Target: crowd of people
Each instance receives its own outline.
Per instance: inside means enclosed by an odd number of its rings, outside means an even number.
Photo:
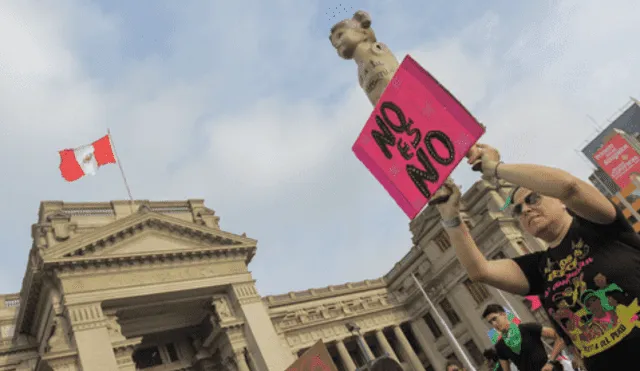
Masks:
[[[493,348],[484,352],[489,370],[496,370],[543,371],[571,370],[606,371],[627,369],[640,360],[640,328],[638,298],[640,294],[640,237],[632,228],[620,209],[593,186],[563,170],[539,165],[502,163],[498,150],[484,144],[475,144],[467,155],[468,164],[485,176],[511,184],[513,188],[504,206],[527,233],[546,242],[548,249],[512,258],[488,260],[478,247],[460,216],[461,204],[461,190],[449,178],[432,199],[447,200],[436,205],[457,256],[471,279],[517,295],[538,296],[554,328],[532,323],[516,324],[508,320],[505,310],[501,305],[489,305],[483,314],[484,319],[502,336]],[[465,369],[457,362],[449,362],[445,371],[460,371]],[[548,353],[543,342],[545,338],[553,341],[553,348]],[[566,348],[569,357],[561,357]]]

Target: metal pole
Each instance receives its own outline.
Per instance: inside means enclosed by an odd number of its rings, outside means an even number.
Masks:
[[[411,275],[424,297],[431,310],[438,320],[443,328],[448,339],[450,343],[458,352],[462,357],[462,361],[465,367],[469,371],[477,371],[463,349],[457,341],[454,335],[449,328],[443,318],[439,313],[437,309],[432,302],[424,289],[421,284],[412,272]]]
[[[498,293],[502,299],[506,304],[508,308],[516,317],[521,318],[515,310],[511,304],[504,295],[501,290],[497,290]]]
[[[111,135],[110,129],[107,129],[107,133],[109,138],[110,144],[112,147],[115,159],[118,166],[120,170],[122,178],[123,178],[124,184],[129,197],[130,204],[130,208],[132,213],[134,212],[134,200],[126,177],[121,163],[119,157],[118,157],[115,145]]]
[[[364,343],[364,339],[359,330],[355,333],[357,334],[356,340],[365,360],[365,365],[368,364],[374,360],[369,357],[367,350],[367,349]]]

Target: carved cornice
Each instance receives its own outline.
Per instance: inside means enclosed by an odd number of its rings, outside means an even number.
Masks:
[[[184,263],[188,264],[202,262],[209,260],[221,261],[225,261],[242,259],[255,250],[255,246],[238,245],[228,249],[223,247],[212,250],[208,248],[193,250],[179,250],[149,254],[133,254],[116,256],[112,255],[81,258],[52,260],[45,263],[45,269],[54,269],[57,274],[64,275],[78,271],[86,274],[86,269],[91,269],[105,271],[115,271],[126,270],[129,268],[139,269],[149,265],[160,266],[167,264],[175,264]]]
[[[84,330],[102,327],[107,327],[108,323],[108,318],[104,316],[100,303],[93,303],[91,304],[76,306],[67,306],[66,308],[68,317],[74,332]]]
[[[70,351],[59,352],[46,354],[41,358],[54,370],[64,366],[73,365],[77,365],[78,356],[76,350],[68,350]]]
[[[257,291],[255,285],[255,281],[253,282],[237,284],[233,285],[233,292],[238,302],[242,305],[248,304],[261,301],[261,298]]]
[[[29,334],[34,320],[43,286],[43,277],[46,275],[39,269],[33,267],[31,271],[28,270],[23,281],[20,303],[20,306],[16,323],[16,333],[22,333]]]
[[[1,343],[0,350],[0,357],[14,355],[21,353],[34,352],[37,354],[38,346],[33,344],[17,345],[10,339],[5,343]]]
[[[410,229],[413,235],[412,239],[414,244],[418,245],[423,238],[438,224],[441,218],[435,207],[428,206],[425,210],[410,222]],[[496,189],[484,180],[478,180],[462,195],[462,212],[466,213],[468,210],[470,214],[474,214],[470,211],[477,208],[479,204],[486,204],[483,201],[483,197],[490,191]]]
[[[409,275],[412,272],[430,270],[432,266],[432,264],[422,249],[417,246],[413,246],[409,252],[384,276],[389,290],[395,291]]]
[[[232,326],[225,327],[225,333],[232,347],[235,345],[242,344],[242,345],[246,344],[246,341],[244,333],[244,323],[239,323]]]
[[[355,282],[347,283],[340,285],[333,285],[322,288],[317,288],[277,295],[272,295],[264,297],[263,299],[270,309],[274,309],[285,306],[319,300],[325,298],[332,298],[345,295],[354,294],[360,292],[378,289],[387,287],[384,278],[379,278],[372,280],[366,280]]]
[[[326,325],[338,321],[372,315],[400,307],[402,305],[386,293],[376,293],[367,297],[355,298],[328,303],[323,304],[319,303],[302,308],[297,307],[283,312],[272,312],[271,317],[277,332],[282,333],[302,330],[308,328]]]
[[[129,339],[112,344],[114,352],[116,353],[116,357],[123,353],[126,354],[130,357],[132,353],[135,349],[142,341],[144,337],[137,337]]]
[[[94,232],[79,236],[59,244],[44,252],[44,257],[46,261],[67,257],[80,256],[108,247],[148,228],[164,230],[176,234],[199,240],[208,245],[222,245],[226,246],[241,245],[254,245],[258,242],[252,239],[185,221],[176,218],[152,212],[138,213],[106,225]]]
[[[198,280],[208,278],[239,275],[247,272],[246,265],[241,261],[229,261],[225,262],[200,260],[195,260],[192,262],[180,263],[168,261],[156,266],[151,269],[137,265],[113,269],[106,267],[93,271],[84,271],[79,270],[71,275],[66,274],[62,285],[66,294],[71,294],[129,287],[138,287],[142,285],[154,285]],[[94,272],[113,273],[108,280],[90,273]]]
[[[309,328],[300,329],[287,333],[285,337],[289,347],[294,350],[300,350],[311,346],[320,339],[326,343],[347,338],[353,336],[345,327],[344,321],[334,321],[311,329]],[[390,310],[378,313],[373,313],[360,317],[353,321],[360,327],[362,334],[377,330],[408,321],[410,318],[408,314],[405,310],[397,308],[397,309]]]

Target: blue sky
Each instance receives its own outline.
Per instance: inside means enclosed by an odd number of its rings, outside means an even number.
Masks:
[[[4,212],[0,216],[0,292],[19,292],[30,245],[30,230],[41,200],[102,201],[127,198],[116,166],[103,167],[97,175],[69,184],[59,176],[57,150],[82,145],[103,136],[110,127],[135,198],[151,200],[201,198],[221,216],[221,228],[258,239],[258,253],[250,267],[263,295],[377,277],[388,271],[411,247],[407,218],[349,150],[372,108],[357,84],[355,63],[339,59],[327,38],[332,24],[359,9],[370,11],[377,36],[401,58],[408,52],[439,79],[489,128],[484,140],[500,148],[506,161],[540,163],[565,168],[586,179],[591,168],[574,151],[596,133],[586,114],[603,123],[633,95],[640,96],[640,49],[633,47],[633,35],[640,35],[639,11],[632,0],[519,2],[497,1],[351,1],[231,1],[48,1],[9,0],[0,2],[0,155],[5,159],[0,194]],[[454,176],[466,189],[478,176],[462,168]]]

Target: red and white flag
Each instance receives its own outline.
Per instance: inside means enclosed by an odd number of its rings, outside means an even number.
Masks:
[[[68,181],[72,182],[81,178],[86,175],[95,175],[99,167],[111,163],[117,163],[109,135],[108,134],[91,144],[79,147],[75,149],[67,149],[60,151],[61,162],[59,167],[63,178]]]

